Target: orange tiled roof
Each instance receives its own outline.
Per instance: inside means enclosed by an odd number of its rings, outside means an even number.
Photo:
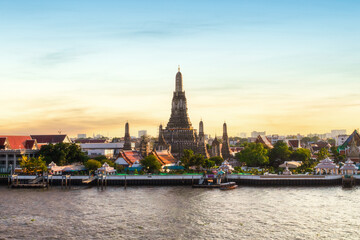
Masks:
[[[122,157],[130,166],[134,164],[137,160],[139,163],[141,159],[142,161],[142,157],[140,153],[136,151],[130,150],[123,150],[119,153],[119,157]]]
[[[162,150],[164,151],[153,151],[154,156],[155,155],[162,165],[175,164],[176,162],[176,160],[171,153],[166,150]]]
[[[11,149],[15,150],[20,149],[29,149],[26,143],[27,140],[32,140],[30,136],[0,136],[0,138],[7,138],[9,144]]]

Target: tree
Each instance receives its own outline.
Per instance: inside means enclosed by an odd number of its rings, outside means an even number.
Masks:
[[[324,159],[328,157],[329,155],[328,149],[324,148],[321,148],[317,154],[317,160],[319,161]]]
[[[194,152],[193,151],[188,149],[184,149],[183,154],[180,159],[181,165],[187,169],[191,166],[191,159],[193,158],[194,154]]]
[[[203,167],[209,169],[215,166],[215,161],[213,161],[210,159],[205,159],[204,162]]]
[[[239,162],[245,162],[247,166],[251,167],[255,167],[264,166],[268,164],[269,159],[267,155],[268,150],[264,148],[264,146],[260,143],[248,143],[244,149],[240,152],[236,154],[236,158],[237,158]]]
[[[103,155],[100,155],[93,158],[94,159],[101,162],[101,161],[106,160],[107,160],[107,157]]]
[[[195,166],[199,171],[200,167],[205,166],[205,157],[201,154],[196,154],[192,156],[190,160],[190,166]]]
[[[214,161],[215,165],[220,166],[224,160],[223,159],[223,158],[219,156],[216,156],[209,158],[209,160]]]
[[[149,155],[140,161],[140,164],[149,172],[155,172],[160,170],[162,165],[161,164],[154,155]]]
[[[334,157],[334,162],[338,164],[339,162],[343,162],[345,161],[345,157],[344,155],[340,155],[335,146],[332,146],[330,150],[331,150],[331,152]]]
[[[92,159],[89,159],[89,160],[84,163],[86,164],[84,164],[86,168],[90,171],[94,171],[101,167],[102,166],[100,162],[96,160]]]
[[[277,141],[273,148],[270,150],[269,155],[269,162],[270,166],[272,166],[276,168],[285,161],[289,161],[290,160],[290,156],[292,153],[292,152],[289,148],[285,142],[281,141]]]
[[[292,153],[290,157],[292,161],[293,160],[296,161],[300,161],[305,162],[309,160],[311,156],[311,153],[309,149],[301,148],[298,149]]]
[[[46,162],[48,164],[53,161],[55,163],[60,166],[70,164],[77,162],[84,163],[88,158],[84,152],[82,152],[80,146],[77,145],[73,143],[59,143],[55,144],[43,145],[38,153],[38,156],[42,156],[43,158]]]
[[[115,167],[115,164],[112,160],[108,159],[104,159],[100,161],[102,165],[106,162],[110,167]]]
[[[314,167],[316,166],[316,162],[315,160],[311,158],[311,153],[309,149],[299,148],[291,154],[291,159],[297,161],[301,161],[302,163],[302,165],[295,170],[298,172],[312,172]]]
[[[20,160],[20,165],[24,172],[27,173],[31,173],[42,172],[47,171],[47,168],[46,163],[41,156],[37,157],[32,157],[30,158],[24,155],[23,154],[21,161]]]

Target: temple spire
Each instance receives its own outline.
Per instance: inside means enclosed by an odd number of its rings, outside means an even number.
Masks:
[[[126,122],[125,127],[125,132],[124,141],[125,141],[124,143],[123,150],[132,150],[131,145],[131,140],[129,130],[129,124],[130,123]]]
[[[175,91],[178,92],[183,92],[183,86],[182,75],[180,71],[180,66],[178,66],[178,71],[176,75],[176,87]]]

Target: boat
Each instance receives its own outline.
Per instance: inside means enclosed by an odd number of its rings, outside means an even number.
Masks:
[[[234,189],[238,187],[235,182],[227,182],[229,183],[224,183],[220,184],[220,190],[230,190]]]

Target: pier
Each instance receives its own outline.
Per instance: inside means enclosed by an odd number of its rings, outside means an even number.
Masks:
[[[51,175],[40,178],[35,176],[20,176],[0,177],[0,184],[7,184],[14,187],[25,187],[25,185],[29,187],[38,187],[56,185],[68,188],[72,185],[84,185],[97,186],[102,188],[108,186],[121,186],[123,187],[132,186],[150,185],[159,186],[186,185],[190,186],[196,184],[198,184],[202,176],[200,175],[103,175],[88,177],[90,176]],[[345,178],[341,175],[293,175],[289,176],[281,175],[240,175],[232,174],[226,176],[226,181],[234,182],[240,186],[316,186],[337,185],[342,186],[344,183],[346,187],[349,184],[346,182],[350,181],[350,185],[354,187],[355,183],[360,184],[360,175],[355,175],[350,178]]]

